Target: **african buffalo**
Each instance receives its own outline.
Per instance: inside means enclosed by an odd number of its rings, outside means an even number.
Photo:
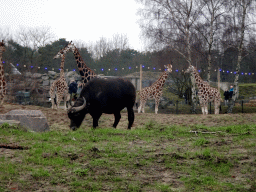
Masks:
[[[113,126],[115,129],[121,117],[120,111],[126,107],[128,112],[128,129],[130,129],[134,121],[134,113],[133,108],[136,98],[136,92],[135,88],[132,83],[126,80],[119,78],[104,79],[102,78],[94,78],[87,83],[86,83],[81,92],[80,97],[76,101],[72,107],[68,111],[68,116],[71,121],[70,127],[73,131],[79,128],[86,114],[88,113],[92,116],[93,120],[93,126],[95,129],[98,125],[98,121],[102,113],[114,114],[115,120]]]

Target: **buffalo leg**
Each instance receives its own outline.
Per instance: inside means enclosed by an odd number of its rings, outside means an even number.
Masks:
[[[121,116],[120,112],[118,112],[114,114],[115,118],[115,122],[114,122],[113,126],[115,129],[118,124],[121,118]]]
[[[93,128],[96,128],[98,125],[99,117],[100,119],[101,114],[99,115],[93,115]]]
[[[129,121],[128,125],[128,129],[131,129],[132,126],[134,121],[134,111],[132,107],[131,108],[127,108],[128,114],[128,123]]]

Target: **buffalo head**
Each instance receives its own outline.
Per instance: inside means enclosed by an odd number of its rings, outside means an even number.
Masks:
[[[70,127],[73,131],[80,127],[81,124],[86,114],[86,101],[84,97],[80,98],[78,98],[75,103],[68,111],[68,116],[71,121]]]

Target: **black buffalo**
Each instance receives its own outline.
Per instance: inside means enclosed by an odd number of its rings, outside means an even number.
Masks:
[[[134,121],[134,113],[133,108],[136,98],[136,92],[135,88],[132,83],[126,80],[119,78],[106,79],[100,78],[94,78],[87,83],[86,83],[81,92],[80,97],[76,101],[72,107],[68,111],[68,116],[71,121],[70,127],[73,131],[79,128],[86,114],[88,113],[92,116],[93,120],[93,126],[95,129],[98,125],[98,121],[102,114],[103,113],[114,114],[115,120],[113,126],[115,129],[118,124],[121,117],[120,111],[126,107],[128,112],[128,129],[130,129]]]

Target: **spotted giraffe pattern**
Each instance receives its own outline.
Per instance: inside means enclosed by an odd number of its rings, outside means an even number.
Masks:
[[[214,102],[215,110],[215,114],[219,114],[219,108],[221,100],[220,91],[219,93],[218,89],[211,87],[208,83],[203,81],[199,74],[197,70],[194,66],[190,65],[186,71],[184,72],[187,73],[192,73],[193,77],[195,78],[195,82],[198,88],[198,94],[200,105],[202,110],[202,114],[207,115],[208,113],[208,103],[210,102]]]
[[[0,106],[2,106],[4,101],[4,98],[6,94],[6,81],[4,75],[4,70],[2,58],[2,55],[5,50],[5,46],[3,41],[3,39],[1,43],[0,41]]]
[[[172,65],[170,64],[164,66],[168,69],[164,72],[162,74],[159,79],[155,82],[149,87],[147,87],[143,88],[140,92],[140,105],[138,109],[138,113],[143,112],[144,114],[145,110],[144,112],[145,105],[147,100],[151,98],[151,99],[155,99],[155,114],[159,113],[158,112],[158,107],[160,100],[161,95],[162,97],[162,90],[165,83],[166,79],[168,76],[169,72],[172,72]]]
[[[80,54],[78,50],[72,42],[72,40],[68,45],[61,50],[59,51],[57,55],[64,54],[65,54],[70,51],[74,52],[73,53],[77,64],[78,70],[82,78],[82,86],[84,86],[88,81],[97,76],[97,74],[92,70],[88,67],[87,67]]]
[[[51,100],[52,105],[52,109],[54,109],[55,104],[54,100],[55,96],[56,93],[56,104],[57,104],[56,108],[58,109],[61,101],[64,100],[64,107],[65,111],[67,108],[66,106],[68,101],[70,100],[70,95],[68,92],[68,86],[66,82],[64,71],[64,68],[65,56],[63,53],[61,56],[60,54],[61,60],[60,73],[60,77],[53,82],[50,88],[50,92],[49,92]],[[54,58],[55,59],[59,57],[59,56],[56,55]]]

